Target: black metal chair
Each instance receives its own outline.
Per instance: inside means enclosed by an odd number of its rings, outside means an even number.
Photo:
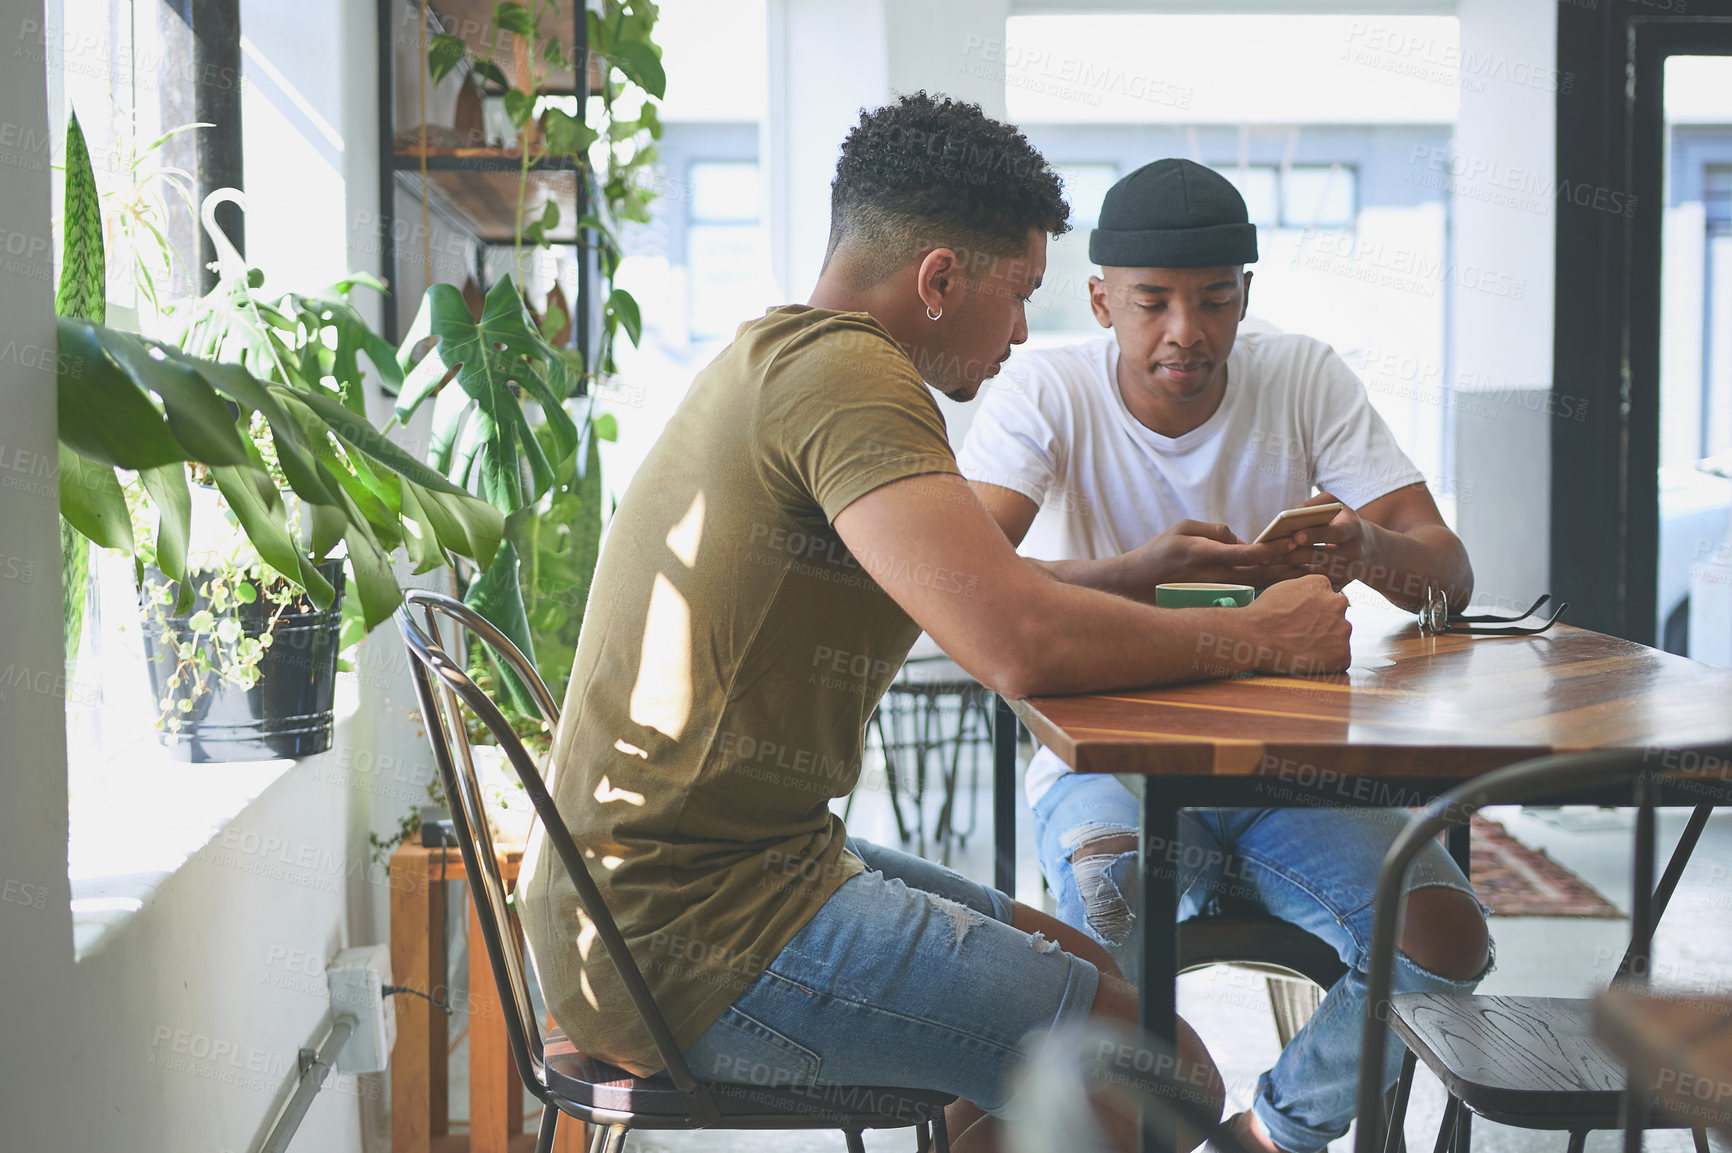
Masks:
[[[990,750],[993,694],[943,654],[909,657],[872,715],[868,727],[885,760],[886,785],[899,838],[905,844],[912,842],[917,855],[926,856],[927,833],[923,802],[930,761],[942,789],[941,804],[931,834],[942,864],[950,865],[953,842],[964,846],[976,828],[975,798],[978,790],[981,759]],[[973,779],[966,794],[967,827],[959,827],[956,818],[965,750]],[[901,802],[905,791],[912,806],[911,817],[904,815]],[[844,809],[844,819],[851,810],[852,796]]]
[[[1230,905],[1182,922],[1178,927],[1178,970],[1181,974],[1221,963],[1256,973],[1264,977],[1279,1044],[1284,1049],[1317,1009],[1326,990],[1347,973],[1347,966],[1331,946],[1298,926],[1274,917],[1258,907]]]
[[[862,1153],[864,1129],[916,1128],[921,1149],[949,1150],[943,1109],[956,1099],[950,1094],[896,1087],[830,1086],[779,1088],[699,1082],[690,1070],[532,760],[495,704],[466,674],[464,663],[448,654],[466,652],[462,629],[481,641],[525,683],[549,726],[558,726],[558,708],[532,666],[509,639],[462,602],[437,593],[413,591],[396,618],[410,653],[413,682],[448,801],[505,1017],[512,1057],[524,1085],[544,1105],[536,1151],[548,1153],[562,1113],[596,1126],[594,1153],[621,1153],[627,1133],[633,1129],[842,1130],[850,1153]],[[664,1073],[642,1078],[584,1054],[558,1028],[543,1034],[533,1009],[517,914],[503,882],[463,720],[466,707],[495,738],[523,786],[548,841],[572,877],[582,905],[666,1066]],[[443,648],[440,616],[460,630],[452,649]],[[417,608],[425,615],[425,626],[413,618]]]
[[[1483,806],[1530,801],[1588,787],[1633,782],[1637,818],[1631,941],[1613,982],[1645,982],[1654,930],[1712,811],[1712,804],[1697,805],[1657,887],[1654,883],[1655,822],[1651,776],[1657,763],[1648,749],[1541,757],[1486,774],[1441,795],[1417,814],[1392,845],[1380,874],[1376,898],[1360,1081],[1356,1153],[1382,1153],[1399,1137],[1418,1061],[1423,1060],[1449,1094],[1436,1145],[1436,1153],[1468,1153],[1473,1115],[1520,1128],[1569,1132],[1568,1153],[1582,1153],[1588,1131],[1622,1127],[1625,1098],[1625,1071],[1593,1036],[1591,999],[1431,994],[1390,995],[1401,897],[1410,863],[1427,842],[1449,826],[1465,824]],[[1392,1029],[1406,1048],[1388,1128],[1388,1147],[1377,1104],[1388,1034]],[[1697,1153],[1708,1153],[1704,1130],[1694,1129]]]

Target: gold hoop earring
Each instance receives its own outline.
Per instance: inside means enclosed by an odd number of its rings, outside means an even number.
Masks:
[[[926,309],[926,315],[929,320],[934,321],[938,321],[942,316],[942,309],[935,313],[929,305]]]

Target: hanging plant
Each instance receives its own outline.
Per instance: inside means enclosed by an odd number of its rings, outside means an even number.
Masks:
[[[330,558],[343,545],[363,629],[380,624],[402,601],[388,555],[402,548],[418,572],[439,566],[455,553],[486,569],[499,549],[505,524],[501,514],[388,440],[367,421],[361,396],[361,354],[391,377],[397,372],[394,351],[363,324],[346,299],[349,283],[325,295],[263,299],[257,271],[225,281],[196,307],[186,343],[201,354],[102,326],[105,270],[98,196],[76,116],[68,128],[67,198],[57,362],[61,509],[65,522],[85,538],[134,557],[149,614],[189,620],[190,634],[175,640],[169,692],[159,691],[170,729],[208,673],[250,687],[271,637],[222,620],[261,600],[277,605],[271,625],[303,601],[322,611],[336,605],[341,573]],[[193,481],[214,489],[235,527],[234,554],[214,562],[191,551]],[[162,572],[162,582],[143,580],[146,562]]]

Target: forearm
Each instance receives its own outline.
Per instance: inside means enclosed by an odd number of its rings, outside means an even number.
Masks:
[[[1465,548],[1453,532],[1441,525],[1420,525],[1402,533],[1367,522],[1371,540],[1364,559],[1347,578],[1361,580],[1401,608],[1415,610],[1421,605],[1427,585],[1444,589],[1451,609],[1463,607],[1470,601],[1475,580]]]
[[[1140,599],[1139,594],[1146,597],[1148,586],[1146,575],[1142,581],[1135,580],[1128,570],[1123,555],[1097,559],[1048,561],[1030,559],[1032,565],[1057,581],[1122,597]]]
[[[1150,686],[1212,678],[1262,668],[1278,668],[1301,673],[1322,671],[1307,667],[1304,658],[1281,654],[1258,639],[1255,613],[1242,609],[1216,608],[1161,609],[1123,597],[1047,579],[1021,597],[1019,610],[1009,632],[1011,668],[999,690],[1014,697],[1071,694],[1131,686]],[[1031,569],[1053,575],[1042,566],[1031,564]]]
[[[1315,672],[1344,668],[1348,657],[1344,599],[1329,593],[1327,581],[1297,581],[1272,589],[1246,608],[1163,609],[1057,579],[1046,569],[1015,554],[1001,527],[974,501],[946,500],[946,487],[963,488],[956,478],[917,478],[889,483],[854,501],[833,518],[837,533],[873,579],[964,669],[988,687],[1010,697],[1074,693],[1193,680],[1248,670]],[[967,569],[971,578],[962,585],[930,579],[935,569],[955,573]]]

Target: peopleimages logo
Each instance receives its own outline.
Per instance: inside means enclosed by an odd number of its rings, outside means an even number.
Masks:
[[[1107,95],[1182,109],[1189,108],[1195,89],[1170,83],[1143,73],[1128,72],[1107,62],[1051,52],[1039,47],[1027,47],[970,34],[964,39],[963,60],[956,71],[981,79],[998,80],[1011,87],[1041,93],[1093,106],[1101,105]]]
[[[1385,71],[1437,82],[1472,92],[1483,92],[1488,81],[1568,95],[1573,89],[1574,74],[1529,61],[1519,60],[1494,50],[1466,49],[1433,36],[1397,27],[1355,22],[1351,25],[1345,59]]]
[[[1525,298],[1525,278],[1450,260],[1416,248],[1386,244],[1383,240],[1359,237],[1346,230],[1306,228],[1293,258],[1292,265],[1428,297],[1435,297],[1439,284],[1447,283],[1503,299],[1518,300]]]
[[[1448,146],[1413,145],[1409,163],[1417,170],[1409,173],[1408,183],[1459,196],[1531,212],[1542,212],[1553,201],[1633,219],[1639,198],[1634,194],[1581,180],[1545,176],[1536,167],[1510,164],[1503,160],[1455,153]]]
[[[190,54],[173,54],[160,50],[153,54],[135,43],[119,49],[105,37],[86,32],[82,33],[28,19],[21,22],[12,57],[34,63],[50,62],[63,73],[111,81],[115,86],[154,91],[165,81],[198,85],[208,89],[245,89],[246,79],[234,67],[200,63]]]

